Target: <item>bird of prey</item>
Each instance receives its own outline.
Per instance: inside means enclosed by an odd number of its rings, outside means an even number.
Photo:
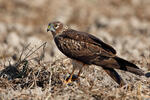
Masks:
[[[110,77],[114,80],[121,86],[125,85],[125,83],[118,73],[113,69],[119,69],[121,70],[130,72],[140,76],[144,75],[144,73],[139,67],[132,63],[124,59],[117,56],[116,54],[116,50],[111,46],[103,42],[103,41],[96,37],[88,33],[74,30],[67,27],[62,23],[58,21],[56,21],[48,24],[47,32],[50,31],[51,31],[52,34],[55,42],[59,50],[65,55],[73,60],[78,62],[81,64],[78,76],[79,78],[82,68],[86,65],[94,65],[101,66]],[[72,73],[71,74],[68,80],[66,80],[66,83],[70,83],[72,80],[73,74],[76,67],[73,67]]]

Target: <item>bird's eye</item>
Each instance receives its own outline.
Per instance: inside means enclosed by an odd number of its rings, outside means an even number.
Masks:
[[[56,29],[60,26],[56,24],[55,26],[54,24],[55,29]]]

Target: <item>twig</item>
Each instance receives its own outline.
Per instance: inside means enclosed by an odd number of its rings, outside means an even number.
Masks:
[[[28,44],[28,45],[24,47],[22,51],[18,60],[19,63],[21,60],[21,58],[25,50],[29,47],[31,43]]]
[[[27,56],[23,59],[26,59],[33,54],[39,49],[43,46],[46,45],[47,42],[44,43],[40,46]]]

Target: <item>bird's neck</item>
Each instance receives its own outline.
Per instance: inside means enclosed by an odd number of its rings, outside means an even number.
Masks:
[[[70,29],[66,26],[64,27],[63,28],[63,29],[55,31],[57,32],[52,32],[53,37],[55,37],[61,34],[68,29]]]
[[[56,35],[56,32],[54,32],[52,30],[53,39]]]

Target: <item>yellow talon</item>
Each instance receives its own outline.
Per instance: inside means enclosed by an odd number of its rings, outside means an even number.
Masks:
[[[82,70],[82,66],[81,69],[79,71],[77,76],[75,75],[73,75],[73,74],[75,70],[75,68],[73,68],[72,72],[69,77],[65,80],[64,81],[65,84],[68,84],[72,82],[73,81],[74,81],[78,80],[78,76],[79,77]]]
[[[64,81],[65,84],[68,84],[72,82],[70,78],[67,82],[67,80]]]
[[[65,80],[64,83],[67,84],[71,83],[72,81],[72,76],[70,76],[69,79]]]

